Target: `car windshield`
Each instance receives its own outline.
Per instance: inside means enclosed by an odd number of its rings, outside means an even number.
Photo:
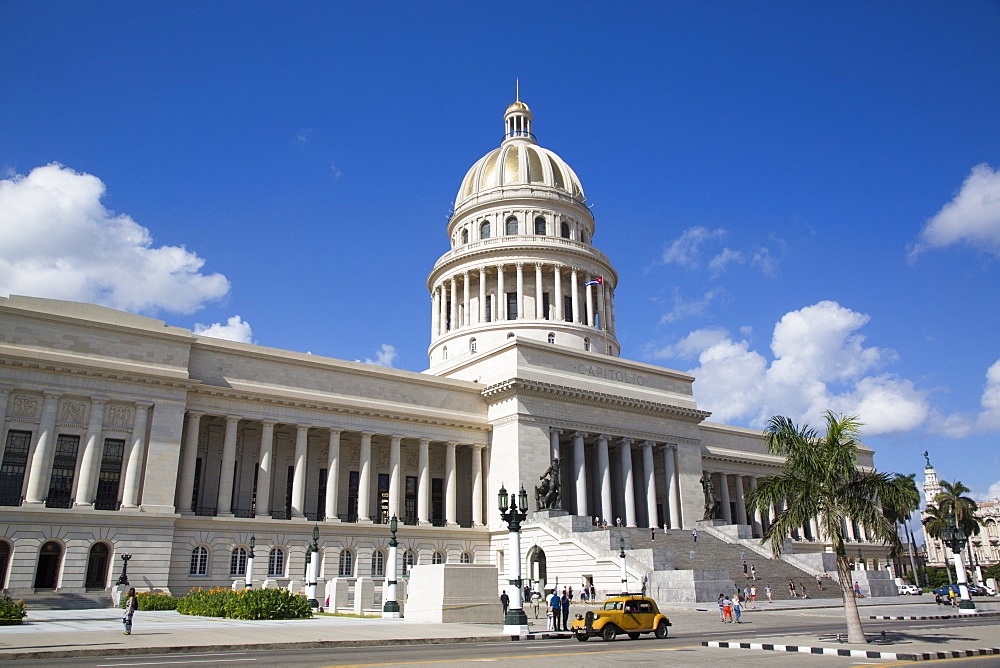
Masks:
[[[623,602],[621,601],[609,601],[605,603],[604,610],[622,610]]]

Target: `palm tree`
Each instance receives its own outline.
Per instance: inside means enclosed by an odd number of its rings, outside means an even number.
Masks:
[[[926,535],[931,538],[940,540],[942,536],[942,531],[948,524],[947,514],[941,510],[938,506],[932,505],[928,505],[924,511],[925,516],[922,522]],[[953,583],[952,573],[947,558],[947,547],[945,547],[945,569],[948,575],[949,583]]]
[[[896,473],[891,482],[898,487],[901,494],[905,500],[905,505],[896,509],[886,507],[885,512],[896,525],[902,527],[908,546],[908,552],[914,584],[918,584],[918,577],[914,555],[915,545],[908,524],[912,513],[920,507],[920,496],[915,483],[915,474],[901,475]]]
[[[761,543],[769,543],[775,556],[780,556],[781,546],[794,530],[817,517],[822,532],[833,545],[845,611],[849,643],[867,643],[852,586],[851,569],[844,542],[844,523],[853,521],[867,528],[876,540],[898,547],[899,541],[893,521],[884,515],[883,508],[905,508],[906,497],[887,474],[859,468],[857,455],[861,424],[856,417],[837,415],[828,410],[824,415],[827,425],[825,434],[821,435],[808,426],[796,427],[789,418],[778,416],[772,418],[764,432],[769,452],[786,458],[779,474],[763,478],[746,496],[746,506],[758,513],[784,503],[786,507],[765,530]]]
[[[964,495],[972,490],[959,481],[952,483],[941,481],[942,491],[935,496],[934,502],[945,516],[949,514],[954,516],[957,526],[961,528],[966,536],[978,535],[980,531],[980,521],[976,514],[979,505],[971,498]]]

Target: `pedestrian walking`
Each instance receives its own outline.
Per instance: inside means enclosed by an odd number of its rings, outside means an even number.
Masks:
[[[134,588],[130,588],[127,593],[125,603],[124,612],[122,620],[124,627],[124,635],[130,635],[132,630],[132,624],[133,616],[138,606],[138,603],[135,590]]]
[[[818,573],[815,578],[816,582],[817,588],[819,591],[823,591],[824,589],[821,576]]]
[[[789,589],[789,593],[792,598],[797,598],[796,589],[794,582],[790,578],[788,585]]]
[[[596,600],[596,589],[594,585],[590,585],[590,597],[589,597],[592,602]]]
[[[505,590],[503,590],[499,598],[502,605],[503,613],[505,618],[509,607],[509,603],[510,599]]]
[[[560,610],[561,606],[561,600],[559,594],[554,591],[549,601],[549,613],[553,619],[553,631],[560,631],[560,626],[561,614]]]
[[[698,542],[697,541],[698,535],[697,529],[692,529],[691,534],[694,543]]]
[[[742,607],[738,597],[735,597],[732,603],[732,613],[735,623],[740,624],[740,620]]]
[[[720,621],[725,622],[725,608],[724,604],[725,598],[724,594],[720,593],[718,599],[718,604],[720,617]]]
[[[723,601],[723,619],[724,623],[732,623],[733,619],[732,612],[732,608],[733,602],[729,597],[725,597]]]
[[[563,631],[568,631],[569,629],[568,621],[570,612],[570,600],[565,591],[560,601],[560,608],[562,617],[561,622],[561,627]]]
[[[806,587],[805,587],[804,583],[800,583],[801,594],[801,598],[805,599],[808,598],[806,591]]]
[[[757,579],[756,573],[756,569],[754,564],[751,564],[751,573],[752,579],[756,581]]]
[[[538,591],[532,593],[531,599],[530,599],[533,606],[535,619],[538,619],[539,616],[541,597]]]
[[[573,588],[570,586],[568,590],[568,598],[571,604],[574,596]]]
[[[655,527],[653,526],[650,527],[651,540],[655,541]]]
[[[662,529],[664,535],[668,535],[669,531],[669,526],[667,522],[664,522]]]
[[[552,609],[547,607],[546,616],[547,614],[547,624],[546,629],[549,631],[555,631],[554,622],[554,614]]]
[[[743,573],[745,577],[745,579],[749,579],[750,575],[749,574],[749,567],[746,561],[744,560],[742,564]]]
[[[756,608],[756,604],[757,590],[755,585],[752,585],[750,588],[749,608],[754,609]]]
[[[769,603],[773,603],[772,594],[772,589],[769,585],[765,585],[765,593],[768,599]]]

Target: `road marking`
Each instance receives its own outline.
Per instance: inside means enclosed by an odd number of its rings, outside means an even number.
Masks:
[[[664,648],[619,649],[596,650],[577,652],[564,652],[538,655],[506,656],[494,658],[480,658],[440,659],[417,661],[358,664],[342,664],[343,667],[349,666],[364,667],[429,664],[436,664],[487,661],[501,661],[523,659],[532,659],[571,656],[624,653],[628,652],[687,651],[694,649],[702,649],[701,645],[695,646]]]
[[[253,658],[243,658],[239,659],[217,659],[197,660],[169,661],[130,663],[100,664],[94,668],[115,668],[121,666],[141,666],[158,665],[181,664],[208,663],[217,663],[243,661],[250,661],[255,662],[259,659]]]
[[[247,652],[222,652],[220,653],[202,653],[192,654],[192,656],[202,657],[225,656],[243,656],[249,653]],[[158,655],[146,655],[143,657],[149,659],[160,658],[173,658],[177,656],[177,653],[170,653],[172,654]],[[110,660],[114,660],[112,657],[101,657]],[[112,664],[115,665],[125,665],[123,664]]]

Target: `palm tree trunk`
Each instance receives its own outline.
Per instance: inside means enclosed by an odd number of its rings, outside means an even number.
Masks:
[[[851,568],[846,554],[837,554],[837,567],[845,610],[845,617],[848,635],[848,642],[852,644],[868,644],[861,621],[856,598],[852,585]],[[842,544],[838,552],[844,552]]]
[[[912,574],[913,584],[920,586],[920,582],[914,555],[915,551],[915,543],[913,538],[912,531],[909,525],[909,519],[908,517],[904,526],[906,531],[908,542],[908,551]]]

